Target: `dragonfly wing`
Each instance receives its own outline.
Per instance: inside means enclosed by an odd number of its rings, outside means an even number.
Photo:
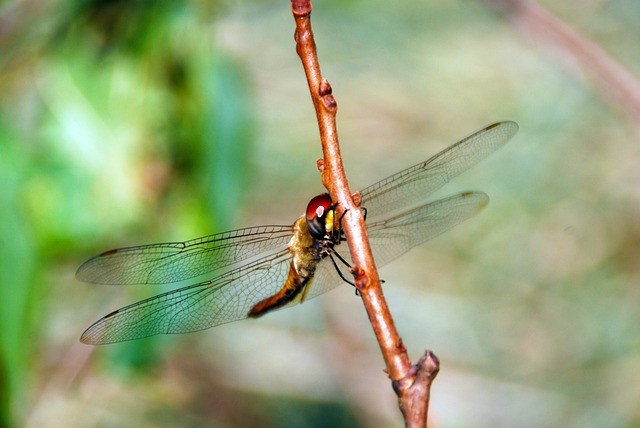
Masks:
[[[283,285],[289,272],[291,256],[287,249],[276,254],[264,257],[256,261],[223,274],[211,280],[188,286],[161,294],[125,307],[111,313],[97,321],[86,330],[81,337],[81,342],[89,344],[105,344],[132,340],[160,334],[187,333],[246,318],[251,308],[258,302],[276,293]]]
[[[466,220],[474,216],[488,204],[489,198],[484,192],[464,192],[429,203],[400,214],[383,221],[375,222],[367,226],[368,234],[376,264],[380,267],[386,264],[415,247],[447,231]]]
[[[434,156],[428,160],[398,173],[368,187],[360,192],[362,197],[362,206],[366,208],[368,215],[371,219],[413,206],[423,201],[425,197],[437,190],[456,176],[473,166],[505,144],[518,131],[518,125],[514,122],[507,121],[490,125],[464,139]]]
[[[269,251],[279,250],[287,245],[293,234],[291,226],[260,226],[230,231],[183,242],[173,242],[121,248],[107,251],[88,260],[78,269],[76,276],[79,280],[90,283],[119,285],[138,284],[159,284],[172,283],[199,276],[238,262],[252,258]]]

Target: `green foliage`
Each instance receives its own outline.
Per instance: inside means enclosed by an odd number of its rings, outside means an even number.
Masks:
[[[2,109],[0,128],[0,213],[3,241],[0,250],[0,298],[1,426],[8,425],[24,407],[28,365],[37,362],[50,344],[45,327],[53,315],[46,310],[71,310],[59,289],[60,285],[51,274],[62,264],[71,263],[71,268],[88,255],[111,245],[124,244],[126,235],[135,234],[130,244],[158,237],[158,225],[170,224],[162,239],[177,238],[178,233],[203,233],[231,223],[241,200],[252,143],[251,91],[241,66],[215,45],[208,35],[216,6],[175,2],[129,2],[79,1],[60,5],[55,14],[47,18],[45,33],[27,27],[13,34],[24,50],[9,50],[0,59],[4,71]],[[126,366],[141,368],[157,362],[159,340],[122,345],[110,361],[127,372]],[[76,340],[83,326],[75,325],[62,335]],[[63,301],[52,305],[46,301],[63,297]]]
[[[2,239],[0,247],[0,327],[0,403],[0,426],[11,426],[13,407],[24,400],[24,379],[28,369],[27,364],[30,337],[32,325],[29,316],[34,304],[34,288],[40,275],[36,268],[38,255],[31,229],[31,220],[25,208],[21,192],[31,165],[21,156],[17,147],[17,140],[6,127],[4,123],[0,123],[0,201],[0,235]]]

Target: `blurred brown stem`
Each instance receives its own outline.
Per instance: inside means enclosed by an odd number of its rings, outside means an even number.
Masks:
[[[519,31],[526,35],[535,43],[541,46],[549,53],[571,58],[578,63],[583,71],[589,75],[599,89],[604,98],[625,114],[639,132],[640,114],[640,84],[639,79],[596,44],[581,34],[559,18],[554,16],[534,0],[483,0],[487,3],[502,11]]]
[[[355,277],[355,284],[359,291],[385,361],[387,371],[399,400],[399,404],[407,427],[425,427],[427,422],[430,387],[439,369],[438,359],[429,351],[416,365],[412,365],[402,341],[396,329],[384,296],[367,237],[363,213],[359,207],[359,194],[352,198],[341,159],[336,124],[337,104],[328,81],[322,77],[318,63],[315,43],[311,27],[310,16],[312,8],[310,1],[291,0],[292,10],[296,25],[295,35],[296,50],[302,61],[316,113],[318,122],[323,153],[323,159],[317,163],[322,173],[322,181],[337,205],[337,215],[342,218],[342,225],[354,264],[352,271]]]

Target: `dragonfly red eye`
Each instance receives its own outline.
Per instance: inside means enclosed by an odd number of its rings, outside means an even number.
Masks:
[[[311,235],[316,239],[324,239],[327,234],[325,219],[327,212],[331,209],[332,201],[328,194],[323,194],[313,198],[308,204],[306,212],[306,219],[308,228]]]

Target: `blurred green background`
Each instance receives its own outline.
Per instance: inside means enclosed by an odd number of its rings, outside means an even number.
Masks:
[[[312,302],[259,319],[226,325],[203,332],[100,347],[82,346],[77,338],[90,323],[114,309],[165,290],[87,285],[75,281],[74,270],[88,257],[113,247],[192,238],[227,229],[263,224],[289,224],[301,214],[309,198],[322,191],[314,160],[321,156],[314,113],[292,37],[294,26],[287,1],[224,2],[178,1],[21,0],[0,5],[0,426],[58,427],[402,426],[395,398],[361,304],[350,287],[342,287]],[[635,124],[593,86],[586,71],[570,57],[538,46],[482,2],[409,1],[401,3],[375,1],[315,1],[313,20],[321,65],[339,103],[338,125],[351,188],[359,189],[427,157],[490,122],[507,119],[518,121],[522,130],[504,150],[448,185],[441,194],[467,190],[486,190],[493,202],[477,218],[382,269],[385,290],[402,336],[415,361],[427,347],[440,357],[443,367],[433,387],[430,416],[435,427],[631,427],[640,425],[640,244],[640,152]],[[596,42],[633,73],[640,76],[640,3],[634,0],[593,0],[559,5],[545,0],[555,15]]]

